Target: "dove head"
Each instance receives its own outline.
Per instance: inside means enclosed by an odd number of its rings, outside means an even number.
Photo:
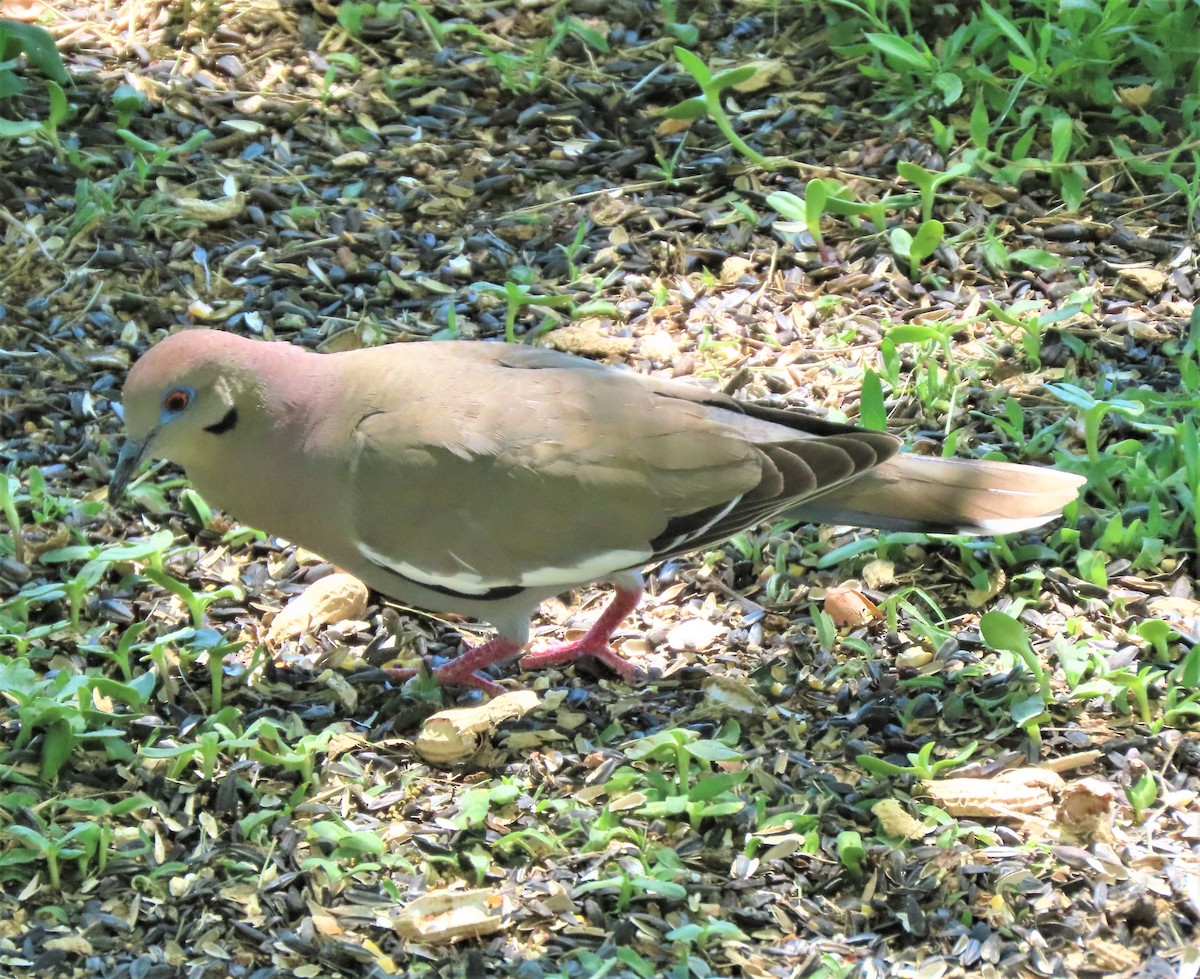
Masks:
[[[267,346],[229,334],[211,330],[190,330],[177,333],[151,348],[131,369],[123,390],[123,407],[128,440],[122,449],[110,483],[109,501],[117,502],[141,462],[148,457],[165,458],[185,468],[204,464],[223,451],[224,443],[237,436],[239,420],[261,402],[263,379],[256,348]]]

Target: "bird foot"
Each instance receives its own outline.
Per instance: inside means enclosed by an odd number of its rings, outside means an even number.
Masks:
[[[538,669],[573,662],[584,656],[592,656],[631,684],[645,678],[643,671],[622,656],[609,645],[612,634],[624,618],[634,610],[642,594],[640,583],[638,587],[618,587],[612,600],[588,631],[581,639],[527,654],[518,662],[522,669]]]
[[[624,618],[634,610],[642,594],[640,583],[635,587],[618,587],[612,600],[584,636],[579,640],[528,654],[520,659],[521,669],[536,669],[573,662],[585,656],[592,656],[631,684],[645,678],[645,673],[609,646],[612,634]],[[487,642],[467,649],[451,661],[433,670],[432,674],[441,686],[463,686],[476,689],[493,697],[505,692],[505,688],[479,672],[494,664],[513,658],[521,649],[520,645],[502,636],[497,636]],[[404,681],[416,675],[419,670],[407,668],[389,668],[384,671],[393,679]]]
[[[526,654],[518,663],[523,670],[535,670],[570,663],[588,655],[599,661],[628,682],[633,683],[645,678],[640,668],[631,663],[609,645],[606,636],[602,638],[592,637],[590,633],[582,639]]]
[[[466,649],[451,661],[430,671],[440,686],[460,686],[477,689],[491,697],[504,693],[506,688],[485,676],[480,671],[495,663],[510,659],[521,650],[521,646],[501,636],[497,636],[487,642]],[[405,681],[416,675],[420,671],[410,668],[390,668],[385,671],[394,680]]]

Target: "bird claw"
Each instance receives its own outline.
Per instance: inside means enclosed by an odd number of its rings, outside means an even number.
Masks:
[[[642,593],[640,581],[636,587],[619,587],[612,601],[584,636],[577,641],[526,654],[519,661],[520,668],[530,670],[566,664],[587,656],[598,660],[628,683],[636,684],[646,679],[647,674],[609,646],[609,639],[618,625],[635,607]],[[492,697],[506,691],[504,687],[484,675],[481,671],[494,664],[511,659],[520,652],[521,646],[501,634],[478,646],[467,648],[449,662],[430,671],[440,685],[464,686],[477,689]],[[406,681],[417,673],[411,669],[388,669],[389,676]]]
[[[428,670],[440,686],[459,686],[479,690],[490,697],[494,697],[506,692],[506,688],[476,671],[466,671],[455,668],[457,661],[452,661],[442,666]],[[415,668],[384,668],[384,672],[394,681],[405,682],[423,672]]]
[[[429,671],[440,686],[461,686],[476,689],[493,697],[505,692],[505,688],[480,672],[491,665],[511,658],[520,650],[520,646],[501,636],[497,636],[478,646],[466,648],[456,657],[443,665]],[[418,670],[407,668],[387,669],[388,674],[397,680],[406,680],[417,674]]]
[[[574,662],[584,657],[592,657],[600,662],[627,682],[635,684],[645,679],[646,675],[643,670],[627,660],[605,642],[597,643],[589,641],[585,639],[526,654],[519,661],[519,666],[524,670],[535,670]]]

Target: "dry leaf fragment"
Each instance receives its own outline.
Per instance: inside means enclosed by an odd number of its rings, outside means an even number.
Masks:
[[[744,276],[753,273],[756,265],[753,261],[742,256],[728,256],[722,263],[720,274],[720,280],[722,284],[731,285],[737,282]]]
[[[919,840],[928,834],[929,828],[909,814],[896,799],[884,799],[872,806],[872,812],[879,821],[883,832],[888,836],[905,838],[911,840]]]
[[[895,571],[893,562],[882,559],[876,559],[867,563],[862,570],[862,576],[868,588],[876,590],[885,588],[895,583]]]
[[[181,217],[207,224],[215,224],[229,221],[241,216],[246,208],[246,195],[242,192],[210,200],[194,198],[180,198],[175,201],[175,207]]]
[[[1089,778],[1074,783],[1064,790],[1058,813],[1059,822],[1075,836],[1090,839],[1111,837],[1108,831],[1116,796],[1113,786],[1099,779]]]
[[[1078,752],[1073,754],[1045,760],[1038,766],[1048,770],[1060,773],[1092,764],[1102,756],[1102,752],[1095,749]]]
[[[70,528],[65,524],[45,524],[30,533],[21,534],[24,545],[24,553],[28,558],[35,559],[48,552],[67,546],[74,538]]]
[[[674,363],[680,354],[678,345],[670,333],[664,330],[659,330],[642,336],[638,341],[638,354],[647,360],[669,364]]]
[[[676,651],[701,651],[708,648],[726,632],[725,628],[708,620],[696,618],[683,621],[670,629],[666,637],[665,644],[669,649]]]
[[[1165,287],[1168,280],[1167,274],[1155,268],[1125,268],[1118,272],[1118,284],[1127,288],[1123,291],[1131,295],[1153,297],[1159,295]]]
[[[735,678],[718,675],[710,675],[701,683],[704,697],[703,706],[720,715],[731,713],[760,714],[766,709],[766,703],[749,684]]]
[[[342,708],[351,714],[357,709],[358,701],[358,692],[341,673],[335,670],[330,669],[322,672],[318,679],[332,692]]]
[[[370,155],[363,151],[357,150],[347,152],[333,158],[330,162],[331,166],[337,168],[355,168],[366,167],[371,163],[371,159]]]
[[[1144,109],[1149,102],[1153,92],[1154,86],[1149,84],[1141,84],[1143,85],[1119,87],[1115,90],[1117,97],[1123,107],[1132,111],[1139,111]]]
[[[1200,603],[1189,598],[1170,596],[1162,596],[1150,600],[1146,605],[1149,614],[1161,618],[1177,631],[1190,636],[1200,636]]]
[[[45,941],[44,948],[51,951],[58,951],[86,956],[94,954],[94,948],[87,939],[79,935],[65,935],[60,937],[52,938]]]
[[[227,128],[232,130],[250,135],[259,135],[267,131],[267,126],[263,123],[257,120],[237,118],[231,118],[222,121],[220,124],[222,128]]]
[[[365,585],[353,576],[342,573],[334,573],[318,580],[281,610],[271,623],[266,637],[267,643],[275,643],[299,636],[326,624],[362,617],[367,609],[368,593]]]
[[[1088,937],[1087,947],[1071,953],[1066,963],[1069,975],[1084,971],[1113,976],[1138,968],[1144,964],[1141,950],[1093,936]]]
[[[1042,766],[1020,768],[1004,770],[996,776],[995,780],[1001,782],[1042,788],[1055,793],[1061,792],[1065,786],[1065,782],[1058,773]]]
[[[918,670],[926,666],[934,660],[934,654],[928,650],[918,647],[912,647],[897,654],[895,661],[896,669]]]
[[[744,92],[754,92],[770,86],[791,86],[794,82],[794,75],[784,62],[773,60],[756,60],[753,64],[754,72],[750,77],[732,87],[735,91]]]
[[[858,590],[846,587],[833,587],[826,592],[824,610],[830,617],[837,628],[855,627],[864,625],[883,616],[880,609]]]
[[[973,588],[968,590],[966,594],[966,600],[971,608],[980,608],[987,604],[1003,590],[1007,582],[1007,578],[1003,569],[992,569],[987,574],[987,585],[983,588]]]
[[[485,738],[503,721],[523,715],[540,705],[539,695],[531,690],[519,690],[503,694],[480,706],[440,711],[425,719],[415,744],[416,750],[425,760],[439,764],[463,761],[473,756],[481,747]]]
[[[690,129],[694,120],[690,119],[681,119],[665,118],[658,123],[657,130],[660,135],[667,136],[672,136]]]
[[[459,891],[443,890],[426,894],[409,903],[396,914],[392,923],[397,933],[408,939],[432,944],[447,943],[463,938],[480,937],[497,931],[502,927],[504,899],[499,892],[488,889]]]
[[[634,342],[633,338],[612,336],[604,329],[604,321],[592,318],[553,330],[543,341],[544,345],[560,351],[588,357],[620,357],[629,353],[633,348]]]
[[[955,778],[927,781],[923,783],[926,792],[936,804],[954,817],[1013,818],[1034,813],[1053,804],[1052,789],[1060,789],[1064,781],[1053,772],[1038,768],[1009,770],[994,779]]]

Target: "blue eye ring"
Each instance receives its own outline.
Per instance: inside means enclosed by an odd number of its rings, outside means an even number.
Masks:
[[[192,397],[192,392],[185,388],[174,388],[169,390],[164,394],[162,404],[165,412],[171,414],[177,414],[185,410],[190,404]]]

